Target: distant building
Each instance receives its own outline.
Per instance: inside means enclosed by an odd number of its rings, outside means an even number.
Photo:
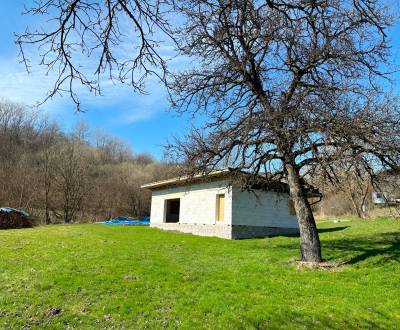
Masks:
[[[374,187],[372,193],[372,200],[373,204],[377,205],[394,204],[400,204],[400,171],[386,171],[379,174],[378,184],[377,187]]]
[[[384,191],[373,191],[372,194],[372,200],[373,204],[378,205],[380,205],[387,204],[390,198],[390,196],[388,192]]]
[[[298,233],[299,229],[293,206],[288,193],[287,184],[278,184],[276,189],[269,189],[255,188],[251,191],[243,191],[239,186],[230,183],[230,177],[232,173],[229,169],[225,169],[211,172],[208,176],[196,176],[192,178],[178,178],[146,184],[141,187],[152,190],[150,226],[166,230],[178,231],[203,236],[214,236],[229,239],[235,239],[270,236],[274,235]]]

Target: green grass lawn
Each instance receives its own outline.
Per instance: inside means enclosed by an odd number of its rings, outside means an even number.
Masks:
[[[202,329],[271,329],[330,328],[334,329],[377,328],[394,329],[400,327],[400,221],[384,219],[335,223],[328,221],[319,223],[324,259],[345,264],[336,270],[299,269],[294,262],[299,256],[298,237],[280,237],[235,241],[165,232],[145,227],[111,227],[100,225],[72,225],[44,226],[31,229],[0,231],[0,328],[51,328],[109,328],[152,329],[165,328]]]

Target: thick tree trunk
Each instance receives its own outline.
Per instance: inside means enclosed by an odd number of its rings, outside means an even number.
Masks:
[[[299,174],[295,167],[291,164],[286,164],[286,168],[288,175],[288,182],[290,190],[290,194],[294,204],[294,206],[298,220],[300,233],[300,245],[302,261],[309,262],[322,262],[320,241],[314,217],[304,189],[301,184]]]

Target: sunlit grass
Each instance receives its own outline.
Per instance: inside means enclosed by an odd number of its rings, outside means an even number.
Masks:
[[[400,326],[400,221],[391,219],[363,221],[359,220],[337,223],[326,221],[319,224],[324,257],[343,266],[331,270],[299,269],[294,261],[298,258],[298,237],[280,237],[235,241],[164,232],[146,227],[111,227],[99,225],[44,226],[32,229],[0,231],[0,328],[146,328],[224,329],[319,328],[347,329],[352,328],[395,328]]]

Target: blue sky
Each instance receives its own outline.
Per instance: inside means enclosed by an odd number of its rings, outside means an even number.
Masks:
[[[108,84],[103,90],[104,96],[97,96],[86,93],[81,99],[84,113],[76,113],[73,105],[67,96],[59,97],[49,101],[41,107],[48,115],[52,119],[59,121],[65,130],[70,130],[79,120],[85,120],[93,130],[97,128],[114,135],[131,145],[134,152],[148,152],[158,158],[162,158],[163,146],[167,140],[180,135],[185,131],[189,124],[188,118],[179,116],[169,108],[164,87],[157,83],[155,79],[150,79],[147,84],[148,95],[135,94],[132,89],[126,86]],[[0,12],[0,98],[31,105],[43,99],[51,86],[52,76],[47,77],[37,68],[33,68],[30,76],[26,73],[23,65],[18,62],[18,49],[14,42],[14,32],[23,32],[27,25],[34,27],[36,22],[32,17],[20,15],[29,0],[0,0],[1,5]]]
[[[135,94],[131,88],[108,84],[102,97],[86,94],[82,99],[85,113],[76,113],[72,102],[66,97],[58,97],[47,102],[42,108],[51,118],[59,121],[65,130],[71,129],[77,121],[85,120],[92,129],[99,128],[118,137],[132,146],[133,151],[152,153],[156,158],[161,158],[164,145],[167,139],[181,135],[191,123],[187,117],[179,117],[174,112],[170,111],[164,88],[153,79],[148,82],[148,95]],[[27,25],[34,26],[36,22],[32,17],[21,15],[24,5],[31,0],[0,0],[1,5],[0,10],[0,98],[31,105],[43,98],[50,88],[52,80],[37,69],[33,69],[33,73],[28,75],[22,65],[18,63],[18,50],[14,42],[14,32],[22,32]],[[394,61],[400,64],[400,24],[398,24],[389,31],[392,42]],[[399,74],[396,75],[395,91],[399,91]],[[396,4],[399,0],[389,0]]]

